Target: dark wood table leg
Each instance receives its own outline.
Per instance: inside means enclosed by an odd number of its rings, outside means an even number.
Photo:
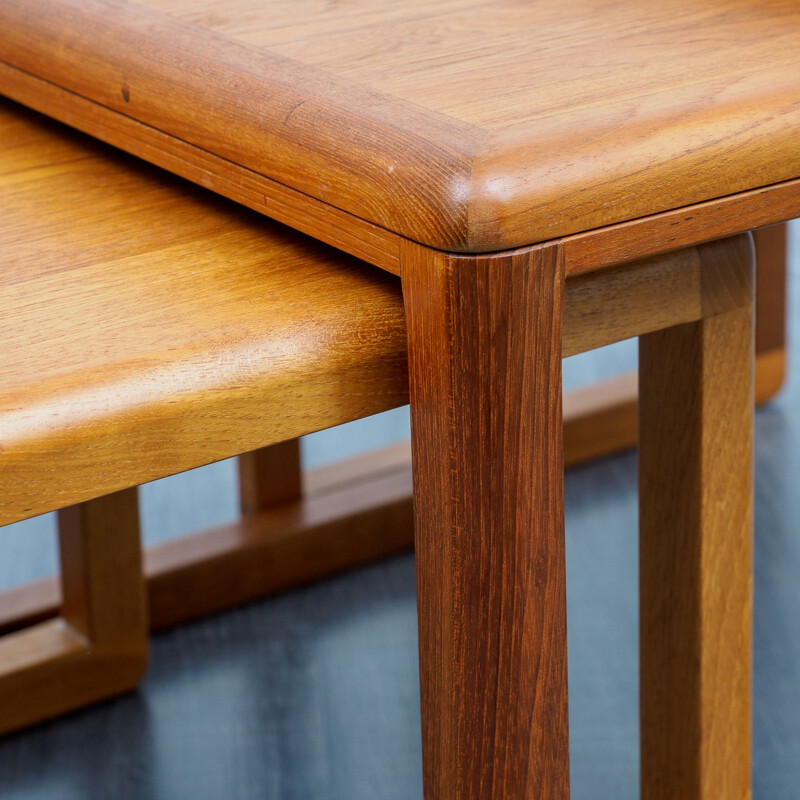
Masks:
[[[756,403],[767,403],[783,387],[786,371],[787,353],[786,326],[787,284],[787,256],[788,224],[784,223],[757,230],[753,234],[757,263],[755,297]]]
[[[719,257],[705,259],[702,273],[704,320],[643,336],[640,341],[640,592],[642,759],[642,800],[742,800],[750,795],[752,615],[752,480],[753,382],[752,249],[749,237],[736,237],[722,250],[705,250]]]
[[[500,256],[456,257],[408,245],[402,255],[403,287],[408,325],[420,647],[425,800],[558,800],[569,795],[566,624],[561,386],[561,336],[564,278],[555,247],[535,248]]]

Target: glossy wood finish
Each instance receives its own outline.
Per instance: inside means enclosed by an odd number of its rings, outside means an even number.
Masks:
[[[753,492],[752,265],[750,251],[732,241],[728,252],[705,252],[705,279],[708,287],[726,274],[709,296],[707,319],[645,336],[640,340],[640,596],[642,797],[646,800],[750,798],[751,730]]]
[[[558,242],[499,255],[464,259],[398,241],[409,331],[417,491],[417,540],[420,583],[420,620],[426,791],[430,797],[566,796],[568,779],[560,378],[562,302],[566,321],[571,320],[564,275],[576,243]],[[574,352],[639,332],[688,321],[721,310],[707,305],[724,301],[724,293],[706,297],[705,276],[694,255],[681,253],[632,268],[613,268],[600,278],[592,274],[570,280],[579,301],[577,323],[566,328],[564,352]],[[453,247],[478,248],[495,241],[512,242],[515,224],[536,232],[523,206],[509,215],[467,193],[468,203],[450,218],[436,202],[415,202],[419,220],[433,208],[431,231],[452,235],[452,218],[465,229]],[[369,148],[380,142],[370,120],[342,127],[356,147],[348,154],[367,171],[344,190],[362,206],[378,208],[386,200],[364,192],[364,186],[396,186],[391,180],[372,181],[369,172],[377,162]],[[415,137],[431,135],[438,147],[471,144],[467,129],[442,140],[441,119],[429,113],[411,134],[401,126],[414,115],[403,103],[366,106],[380,114],[388,107],[400,123],[390,147],[416,159]],[[764,120],[764,136],[776,149],[764,148],[781,168],[794,169],[784,149],[783,127],[792,121],[792,108]],[[639,296],[657,298],[661,318],[641,307],[615,306],[616,288],[631,276],[638,281]],[[307,297],[307,287],[275,282],[278,307],[260,309],[248,322],[277,317],[292,297]],[[261,382],[241,417],[273,420],[272,410],[254,406],[256,393],[278,396],[275,413],[286,408],[290,395],[280,396],[275,385]],[[432,187],[428,178],[450,155],[430,151],[407,173],[421,187]],[[164,294],[177,297],[190,280],[178,281],[162,261],[147,277]],[[285,109],[284,128],[324,118],[310,101]],[[404,366],[391,340],[376,371],[395,370],[388,396],[405,391],[396,381]],[[641,277],[652,267],[660,280],[662,262],[686,266],[676,271],[681,280],[654,293],[655,281]],[[318,161],[347,173],[347,159],[331,160],[324,151],[330,131],[314,131]],[[259,447],[309,429],[286,425],[268,435],[259,429]],[[475,162],[469,164],[469,175],[502,193],[506,190]],[[732,166],[712,177],[736,182],[740,163],[722,153],[717,160]],[[296,155],[297,138],[292,133],[269,152]],[[653,235],[648,253],[668,251],[676,240]],[[107,17],[109,25],[125,25],[124,15],[138,13],[132,4]],[[743,110],[734,103],[733,125],[717,143],[736,140],[735,124]],[[228,314],[233,304],[215,294],[206,296],[204,316],[212,300]],[[117,49],[120,62],[142,50],[141,42],[131,49],[124,42]],[[393,312],[372,318],[364,329],[385,328]],[[253,439],[231,439],[234,453],[255,446]],[[179,55],[184,44],[179,32],[168,27],[156,34],[170,33]],[[262,108],[264,121],[282,107],[280,98]],[[300,383],[322,380],[318,361]],[[214,38],[209,47],[193,49],[214,58],[221,53]],[[263,291],[268,271],[259,260],[259,288]],[[345,298],[328,291],[327,303],[340,306]],[[497,231],[485,233],[481,219],[497,222]],[[122,83],[123,102],[131,103],[131,85]],[[97,8],[92,3],[72,8],[77,15]],[[335,192],[342,186],[340,174],[324,192]],[[305,319],[303,308],[291,308],[292,320]],[[308,404],[318,406],[330,398],[320,393]],[[154,92],[146,94],[146,103],[165,101]],[[527,198],[533,213],[540,213],[541,202]],[[360,354],[381,348],[369,339]],[[648,143],[637,154],[652,162]],[[387,175],[408,165],[387,163]],[[80,34],[92,38],[92,25],[84,25]],[[342,374],[341,362],[324,382]],[[92,63],[81,76],[93,81]],[[502,169],[502,153],[489,169]],[[209,237],[203,238],[202,254],[209,253]],[[771,203],[767,214],[786,213]],[[175,283],[158,283],[168,271]],[[148,59],[156,74],[164,64]],[[300,216],[315,205],[297,205]],[[557,210],[545,219],[559,225]],[[101,126],[110,119],[102,115],[92,123]],[[246,348],[245,361],[252,364],[254,353]],[[406,219],[395,209],[391,209],[391,219]],[[352,107],[363,112],[363,95]],[[299,169],[316,169],[312,158]],[[255,271],[241,285],[254,285]],[[743,225],[746,215],[725,225]],[[447,176],[458,187],[460,173]],[[570,272],[593,272],[595,265]],[[630,197],[645,197],[647,193],[632,191]],[[22,52],[31,42],[22,35]],[[765,175],[773,164],[761,163]],[[99,37],[104,46],[115,38]],[[247,135],[238,144],[247,150]],[[510,194],[517,190],[510,175]],[[140,296],[131,312],[141,309]],[[364,396],[376,397],[374,386]],[[226,137],[235,127],[225,124]],[[585,194],[591,207],[591,186]]]
[[[634,447],[638,440],[638,378],[634,372],[567,394],[564,399],[564,439],[565,465],[569,466]],[[755,399],[757,405],[769,402],[783,387],[786,375],[787,225],[776,225],[753,232],[756,256]]]
[[[561,395],[561,328],[564,279],[556,248],[537,248],[505,256],[463,260],[410,245],[403,259],[403,287],[408,323],[423,739],[423,768],[426,799],[469,798],[567,798],[569,781]]]
[[[310,554],[322,549],[350,554],[352,559],[335,557],[306,570],[303,565],[296,571],[285,568],[274,574],[260,564],[275,561],[274,531],[269,525],[276,516],[268,514],[256,519],[244,530],[239,523],[176,541],[165,548],[157,547],[145,554],[145,576],[149,586],[150,626],[155,629],[199,617],[284,588],[326,576],[413,548],[413,526],[404,529],[398,520],[410,520],[412,506],[410,441],[304,473],[298,479],[299,451],[296,439],[239,456],[241,511],[252,514],[279,503],[292,505],[278,512],[278,518],[301,520],[294,533]],[[636,445],[638,438],[638,377],[635,373],[566,394],[563,399],[563,443],[566,468]],[[0,593],[0,635],[52,618],[59,613],[60,593],[58,581],[52,577]],[[768,350],[756,359],[756,402],[766,402],[783,380],[783,358]],[[350,508],[349,522],[334,528],[322,522],[309,526],[308,519],[327,519],[324,513],[312,510],[316,502],[330,510],[338,521],[343,504],[335,494],[344,488]],[[213,559],[215,592],[179,593],[177,581],[196,586],[207,567],[203,557]],[[350,524],[361,530],[359,505],[362,497],[375,524],[376,535],[357,542],[350,536]],[[770,278],[758,284],[758,293],[767,285],[777,295],[772,279],[783,271],[766,269],[760,260],[759,274]],[[398,487],[385,506],[377,489],[385,478]],[[565,305],[573,307],[573,324],[579,320],[577,301],[572,295],[572,280],[566,282]],[[263,576],[263,582],[241,580],[243,572]],[[592,314],[598,314],[602,299],[590,299]],[[756,231],[756,254],[761,259],[760,238]],[[327,502],[316,501],[316,495],[330,495]],[[697,310],[701,306],[699,299],[688,303]],[[638,278],[629,285],[638,290]],[[594,324],[595,335],[605,338]],[[756,350],[760,342],[756,327]],[[158,581],[158,592],[151,587]]]
[[[288,187],[161,132],[120,113],[109,111],[87,99],[0,63],[0,88],[6,95],[144,159],[209,188],[396,275],[400,272],[399,252],[403,239],[390,231]],[[565,274],[578,274],[611,266],[640,257],[648,256],[800,217],[800,181],[788,181],[748,192],[740,193],[564,238],[563,243]]]
[[[399,274],[399,237],[387,230],[258,174],[154,129],[120,113],[99,111],[98,105],[49,83],[9,67],[0,62],[0,89],[2,93],[58,120],[227,197],[235,201],[395,274]]]
[[[59,127],[4,103],[0,111],[0,182],[4,186],[3,268],[0,280],[1,385],[0,390],[0,525],[402,404],[407,398],[405,329],[398,282],[325,247],[78,136],[57,137]]]
[[[136,489],[128,490],[100,498],[63,512],[60,522],[62,608],[60,617],[3,637],[0,644],[0,732],[10,731],[128,690],[136,685],[144,672],[147,660],[147,619],[141,561]]]
[[[134,135],[116,115],[135,120],[156,132],[150,139],[156,161],[186,159],[186,146],[212,155],[205,182],[226,193],[238,193],[245,169],[396,234],[446,250],[497,250],[562,237],[794,180],[800,176],[800,162],[794,136],[800,117],[797,104],[799,15],[793,3],[779,0],[755,4],[729,0],[701,7],[683,0],[653,5],[611,0],[565,5],[553,2],[527,7],[506,2],[358,3],[322,7],[310,2],[286,8],[241,0],[136,0],[10,0],[0,10],[3,37],[0,58],[10,70],[0,84],[2,91],[36,105],[19,83],[27,74],[87,101],[78,113],[80,127],[98,124],[113,143],[130,147]],[[59,114],[61,102],[44,109]]]
[[[237,522],[156,545],[145,551],[143,565],[148,601],[148,623],[151,630],[159,630],[302,585],[413,549],[413,535],[410,445],[406,442],[303,473],[304,492],[294,500],[282,499],[251,510]],[[61,602],[60,581],[54,577],[0,592],[0,636],[58,616]],[[260,463],[277,456],[282,447],[260,450],[257,457]],[[296,441],[291,439],[286,448],[296,447]],[[254,463],[246,457],[240,458],[244,464]],[[69,510],[61,513],[83,513]]]
[[[555,248],[534,248],[496,257],[462,258],[408,245],[402,267],[408,329],[415,501],[425,797],[567,797],[568,758],[561,423],[561,321],[570,321],[577,351],[615,338],[620,317],[611,301],[617,298],[629,310],[616,286],[634,287],[647,270],[670,265],[657,297],[672,316],[639,320],[642,330],[684,330],[689,318],[752,319],[752,240],[745,235],[657,261],[565,283],[577,301],[572,308],[564,299],[563,265]],[[735,417],[745,439],[752,435],[752,327],[746,348],[737,347],[725,358],[743,362],[717,382],[687,372],[686,402],[724,403],[720,396],[747,397],[749,416]],[[665,505],[693,507],[694,492],[727,483],[728,465],[713,461],[720,444],[704,413],[692,431],[708,439],[705,488],[681,483],[654,500],[656,489],[646,488],[642,497],[644,536],[652,538]],[[698,604],[675,616],[663,609],[675,634],[668,647],[676,646],[682,632],[702,626],[704,648],[714,649],[705,620],[708,614],[727,616],[712,597],[702,596]],[[643,633],[643,706],[657,718],[646,688],[668,678],[666,699],[679,687],[661,664],[665,653]],[[667,731],[668,743],[659,742],[646,715],[644,748],[654,745],[670,755],[659,763],[664,770],[675,759],[678,773],[701,746],[695,736],[682,752],[671,745],[675,732]],[[733,449],[731,456],[742,476],[732,489],[745,504],[753,501],[748,453]],[[734,517],[744,533],[750,522],[739,506],[722,514],[708,503],[702,525],[721,530]],[[642,380],[648,402],[668,400],[667,384],[651,376],[646,358]],[[741,723],[737,709],[747,693],[734,681],[738,697],[724,713],[730,724]],[[666,590],[644,577],[642,590],[666,605]],[[644,798],[683,796],[654,791],[665,778],[646,779]],[[710,746],[715,773],[732,766],[728,752],[718,752]],[[657,447],[645,459],[644,482],[657,472]],[[731,646],[721,655],[721,670],[730,655],[735,672],[742,662]],[[741,631],[748,621],[735,604],[729,612]],[[751,574],[747,558],[735,567],[739,576]],[[747,379],[729,391],[725,379],[743,377]],[[591,312],[593,302],[606,309],[607,317]],[[703,321],[700,329],[714,330],[714,321]],[[649,419],[644,411],[645,432],[656,424]],[[684,450],[677,448],[675,472]]]

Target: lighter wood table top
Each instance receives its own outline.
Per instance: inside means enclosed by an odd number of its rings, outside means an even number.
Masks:
[[[407,403],[406,336],[399,282],[323,245],[8,102],[0,98],[0,193],[3,211],[0,238],[0,525]]]
[[[520,2],[513,0],[433,0],[405,2],[364,0],[336,3],[231,0],[6,0],[0,7],[0,90],[307,231],[390,269],[386,240],[387,232],[450,251],[494,251],[555,239],[789,181],[800,177],[800,7],[791,0],[716,0],[712,2],[607,0]],[[358,246],[325,226],[347,227],[347,216],[304,225],[301,217],[320,212],[318,202],[360,221]],[[757,218],[751,227],[798,213],[795,185],[790,206]]]

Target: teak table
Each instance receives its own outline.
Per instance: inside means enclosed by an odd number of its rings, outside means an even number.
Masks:
[[[560,364],[565,285],[579,276],[597,276],[619,265],[788,220],[800,214],[800,11],[793,2],[539,2],[444,0],[423,3],[271,4],[235,0],[7,0],[0,8],[0,92],[401,276],[408,336],[413,445],[426,796],[432,799],[566,797],[568,790]],[[654,322],[640,349],[642,746],[642,789],[644,798],[741,798],[749,796],[751,468],[751,340],[746,249],[738,239],[706,252],[695,275],[699,312],[690,323],[658,318],[658,309],[671,307],[680,288],[652,283],[635,310],[628,296],[609,295],[596,324],[605,328],[645,309]]]

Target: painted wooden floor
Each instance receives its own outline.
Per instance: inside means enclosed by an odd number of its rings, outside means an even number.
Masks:
[[[412,557],[403,557],[327,582],[154,637],[151,671],[138,692],[0,741],[0,797],[4,800],[125,799],[205,800],[419,800],[421,793],[414,575]],[[567,477],[568,581],[573,800],[625,800],[637,797],[637,623],[636,456],[630,453],[569,472]],[[754,785],[758,800],[797,799],[800,772],[800,352],[794,351],[794,374],[780,399],[757,415],[755,738]],[[151,542],[234,517],[232,465],[222,464],[145,487],[143,498],[146,535]],[[50,521],[42,518],[3,530],[0,539],[0,586],[47,574],[53,567]],[[306,444],[307,460],[317,463],[366,441],[375,445],[404,431],[407,418],[400,412],[349,430],[322,434]],[[629,346],[574,362],[566,367],[569,382],[602,373],[631,359]],[[794,258],[792,289],[800,288],[800,263]],[[794,228],[794,252],[800,255],[800,231]]]

